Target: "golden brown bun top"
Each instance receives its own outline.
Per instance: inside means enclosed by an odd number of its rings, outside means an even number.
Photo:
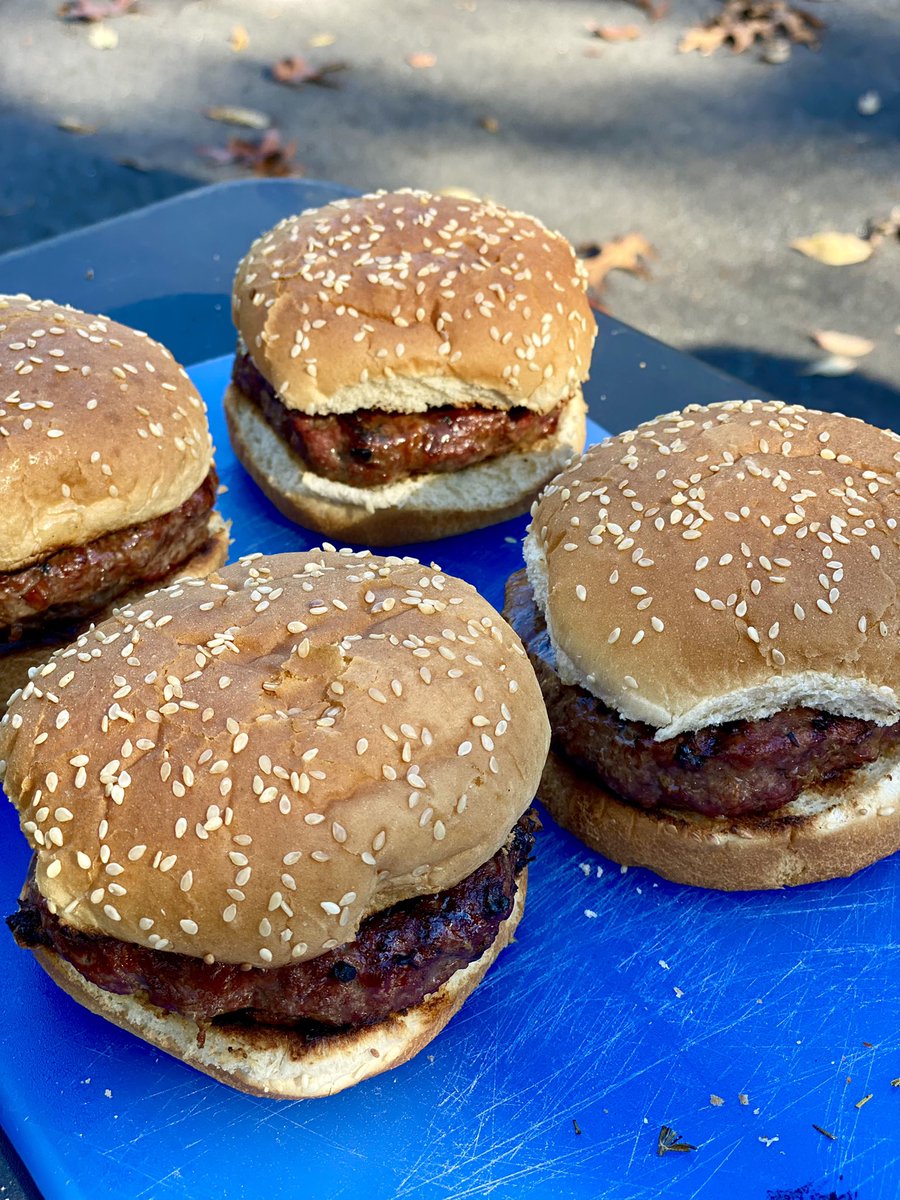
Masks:
[[[67,546],[82,545],[106,533],[157,517],[178,507],[200,485],[211,467],[212,449],[203,402],[184,371],[162,345],[124,325],[68,307],[20,296],[0,296],[0,571],[16,570]]]
[[[487,201],[458,199],[407,190],[341,200],[284,220],[254,243],[236,271],[233,319],[255,363],[289,407],[311,413],[344,412],[366,407],[411,412],[445,404],[505,407],[523,404],[544,412],[570,395],[587,376],[596,326],[585,293],[585,273],[567,240],[533,218]]]
[[[900,719],[900,533],[900,437],[848,417],[756,400],[689,408],[663,416],[591,448],[552,482],[536,504],[525,548],[529,574],[556,648],[561,677],[584,686],[627,717],[655,725],[659,738],[733,719],[752,719],[800,704],[887,724]]]
[[[147,596],[57,654],[12,703],[0,727],[0,760],[5,760],[5,786],[37,855],[37,886],[70,925],[160,949],[267,967],[310,958],[351,939],[364,917],[397,901],[452,886],[495,853],[534,796],[550,737],[538,684],[515,634],[471,586],[414,561],[329,550],[248,558],[203,581],[186,581]]]

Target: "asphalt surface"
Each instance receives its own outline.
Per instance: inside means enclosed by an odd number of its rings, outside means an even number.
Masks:
[[[900,0],[802,0],[828,24],[818,53],[798,46],[781,66],[763,63],[758,53],[677,54],[683,30],[717,9],[717,0],[674,0],[670,14],[654,25],[624,0],[192,0],[142,0],[139,13],[103,23],[117,45],[96,49],[97,27],[58,19],[59,0],[3,0],[0,4],[0,252],[70,230],[213,180],[243,174],[238,166],[215,166],[197,153],[200,146],[224,147],[230,136],[261,136],[213,122],[202,114],[211,105],[243,105],[263,112],[296,148],[302,174],[359,189],[402,186],[461,187],[535,213],[580,244],[640,231],[658,251],[649,281],[616,273],[608,283],[607,305],[616,316],[777,396],[860,414],[896,428],[900,415],[900,241],[884,242],[866,264],[837,268],[806,260],[788,248],[795,237],[829,229],[857,232],[900,202]],[[834,379],[803,374],[822,354],[809,339],[813,329],[833,329],[871,337],[876,347],[853,374]],[[343,61],[335,87],[286,88],[270,80],[269,66],[288,53],[304,55],[314,66]],[[641,28],[635,41],[609,44],[587,35],[586,22]],[[863,116],[858,98],[874,90],[880,110]],[[691,397],[659,395],[659,410],[681,405]],[[434,65],[414,68],[408,57],[433,54]],[[96,132],[67,132],[57,127],[63,119]],[[3,1196],[23,1196],[11,1183]]]
[[[667,17],[653,25],[626,0],[393,0],[192,0],[142,0],[139,13],[104,22],[119,44],[106,51],[90,45],[98,26],[60,21],[57,0],[3,0],[0,21],[4,43],[0,98],[0,251],[63,232],[210,180],[242,174],[240,166],[216,166],[198,155],[199,146],[224,147],[231,136],[261,136],[210,121],[202,114],[209,105],[244,105],[265,113],[296,149],[303,174],[363,189],[398,186],[463,187],[535,213],[579,242],[602,241],[633,230],[645,235],[658,251],[649,282],[618,273],[610,279],[606,303],[617,316],[776,395],[891,421],[898,402],[900,242],[883,243],[866,264],[839,268],[820,265],[788,249],[794,237],[829,229],[854,232],[900,203],[900,0],[807,1],[828,24],[818,53],[796,46],[787,62],[773,67],[757,53],[678,54],[675,46],[686,28],[717,9],[717,0],[675,0]],[[852,375],[825,379],[802,373],[823,355],[808,338],[811,330],[824,328],[865,335],[877,344]],[[332,87],[287,88],[272,81],[267,68],[286,54],[303,54],[312,65],[345,62]],[[588,35],[590,21],[641,29],[638,40],[611,45]],[[877,91],[881,109],[868,117],[857,111],[860,95]],[[89,134],[65,133],[56,123],[69,117],[97,131]],[[416,69],[406,60],[426,52],[435,65]],[[247,33],[243,50],[230,45],[236,25]],[[660,395],[661,410],[687,399]]]

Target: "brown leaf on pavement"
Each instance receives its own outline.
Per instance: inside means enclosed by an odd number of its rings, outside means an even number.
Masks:
[[[812,340],[822,349],[832,355],[847,358],[860,358],[870,354],[875,347],[875,342],[870,339],[857,335],[831,330],[816,330],[811,333]]]
[[[886,218],[867,221],[866,236],[873,247],[879,245],[882,239],[900,237],[900,206],[895,206]]]
[[[67,115],[58,119],[56,123],[58,129],[70,133],[86,136],[96,134],[98,130],[98,126],[87,123],[75,116]]]
[[[296,55],[282,58],[271,67],[271,76],[274,81],[287,86],[300,87],[309,84],[324,87],[335,87],[340,86],[334,76],[348,68],[346,63],[337,61],[315,66],[302,56]]]
[[[229,36],[229,44],[232,51],[239,54],[249,48],[250,38],[248,30],[243,25],[235,25],[232,29]]]
[[[58,16],[64,20],[73,21],[95,22],[137,11],[137,0],[66,0],[58,9]]]
[[[230,139],[226,147],[201,147],[198,152],[209,161],[219,166],[234,165],[242,166],[258,175],[273,177],[282,177],[302,174],[300,166],[294,162],[297,146],[296,141],[284,143],[279,131],[270,128],[259,141],[236,137]]]
[[[204,110],[204,115],[209,119],[226,124],[259,130],[266,129],[272,124],[272,118],[263,112],[256,110],[239,106],[222,105],[210,107]]]
[[[614,26],[602,25],[595,22],[589,22],[587,27],[592,36],[611,43],[631,41],[635,40],[641,36],[643,30],[637,25]]]
[[[677,46],[680,53],[696,51],[707,56],[726,44],[735,53],[744,53],[758,42],[767,45],[780,39],[814,48],[818,47],[821,33],[826,27],[825,22],[813,13],[796,7],[784,0],[724,0],[721,11],[702,24],[688,29]]]
[[[658,0],[658,3],[653,0],[631,0],[632,4],[646,14],[648,18],[651,22],[656,22],[663,19],[667,15],[670,10],[671,6],[670,0]]]
[[[409,54],[406,59],[407,64],[414,69],[427,69],[436,65],[437,59],[434,53],[426,51],[421,51]]]
[[[687,53],[697,50],[701,55],[708,56],[724,44],[726,34],[723,28],[717,26],[707,27],[698,26],[690,29],[684,34],[678,45],[678,52]]]
[[[832,231],[827,231],[799,238],[790,243],[791,248],[819,262],[832,266],[854,265],[865,261],[874,253],[871,241],[863,239],[854,234]]]
[[[602,296],[607,275],[614,270],[622,270],[642,278],[650,278],[647,262],[656,256],[655,247],[640,233],[629,233],[612,239],[601,245],[594,243],[584,244],[576,247],[576,252],[583,261],[587,274],[589,300],[594,307],[602,308]]]

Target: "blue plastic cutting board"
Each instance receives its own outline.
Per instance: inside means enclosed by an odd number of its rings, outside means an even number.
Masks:
[[[248,1098],[208,1079],[76,1006],[0,928],[0,1119],[48,1200],[148,1200],[159,1197],[316,1200],[327,1197],[543,1197],[640,1200],[812,1200],[830,1197],[893,1200],[900,1194],[900,1090],[889,1082],[900,1073],[897,860],[880,863],[854,878],[781,893],[726,895],[677,887],[636,869],[622,873],[546,820],[531,873],[528,906],[517,940],[443,1034],[411,1063],[331,1099],[292,1103]],[[230,360],[199,365],[192,373],[209,405],[225,493],[220,507],[233,520],[234,553],[307,548],[318,540],[289,524],[259,494],[231,455],[219,409]],[[498,607],[507,575],[521,564],[522,520],[413,550],[475,584]],[[2,911],[12,911],[29,856],[10,805],[0,807]],[[696,1150],[656,1157],[661,1125],[672,1126]]]

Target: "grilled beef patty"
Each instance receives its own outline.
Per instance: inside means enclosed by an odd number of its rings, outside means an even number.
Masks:
[[[77,623],[103,609],[110,601],[139,584],[153,585],[198,551],[208,539],[208,519],[216,498],[217,476],[213,468],[201,485],[184,503],[172,512],[106,535],[81,546],[63,548],[42,561],[13,572],[0,573],[0,654],[31,634],[36,625],[42,628],[50,622],[56,627]]]
[[[711,817],[769,813],[794,800],[804,789],[829,782],[900,747],[900,723],[886,727],[801,706],[759,720],[727,722],[657,742],[652,725],[626,719],[583,688],[563,684],[556,671],[556,658],[524,569],[512,576],[507,586],[505,615],[523,642],[537,674],[549,713],[554,748],[626,801],[644,809],[667,808],[691,810]]]
[[[507,411],[442,407],[414,414],[361,410],[343,415],[311,416],[287,408],[247,354],[236,354],[232,380],[241,393],[258,405],[267,422],[311,471],[331,480],[361,487],[382,485],[417,474],[454,471],[517,449],[525,449],[556,431],[562,406],[544,415],[519,406]]]
[[[518,821],[503,849],[452,889],[400,903],[367,918],[360,927],[356,940],[305,962],[267,969],[220,963],[206,964],[202,959],[150,949],[109,937],[77,931],[53,916],[30,878],[18,912],[6,921],[21,947],[43,946],[52,949],[98,987],[117,994],[140,993],[161,1009],[180,1012],[204,1023],[300,1027],[353,1028],[377,1023],[391,1014],[413,1006],[440,987],[453,973],[476,959],[495,941],[500,925],[511,913],[519,875],[528,861],[539,822],[532,811]]]

